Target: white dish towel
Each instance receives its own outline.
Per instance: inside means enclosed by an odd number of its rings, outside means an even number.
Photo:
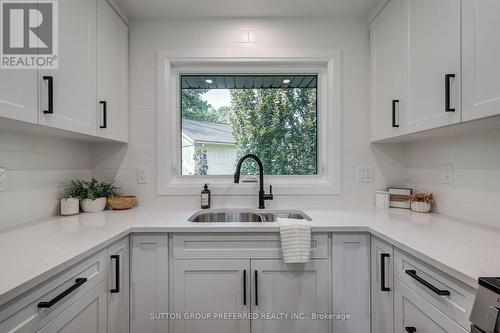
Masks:
[[[306,263],[310,261],[311,243],[311,226],[309,221],[303,219],[299,219],[277,218],[277,222],[279,226],[283,258],[285,263]]]

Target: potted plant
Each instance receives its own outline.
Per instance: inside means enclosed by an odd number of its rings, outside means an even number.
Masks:
[[[114,196],[118,193],[118,187],[111,182],[102,181],[101,182],[93,178],[89,181],[83,180],[73,180],[70,185],[68,192],[71,191],[74,195],[80,199],[80,205],[83,211],[88,213],[99,212],[104,210],[106,206],[106,201],[107,197]]]
[[[65,192],[65,196],[60,202],[60,207],[61,215],[66,216],[75,215],[79,214],[80,208],[79,204],[81,195],[81,188],[74,183],[76,181],[72,181],[70,185]]]
[[[431,211],[432,206],[435,202],[432,193],[428,194],[424,193],[417,193],[410,195],[411,210],[417,212],[423,213],[427,213]]]

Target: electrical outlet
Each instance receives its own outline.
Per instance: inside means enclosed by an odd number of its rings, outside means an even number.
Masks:
[[[2,192],[6,191],[7,183],[7,170],[4,168],[0,167],[0,192]]]
[[[453,184],[454,178],[454,166],[451,164],[446,164],[441,166],[441,183],[446,184]]]
[[[140,184],[145,184],[149,183],[149,169],[146,167],[139,167],[137,170],[137,183]]]
[[[357,181],[360,183],[368,183],[373,182],[374,174],[374,170],[373,166],[358,166],[357,173]]]

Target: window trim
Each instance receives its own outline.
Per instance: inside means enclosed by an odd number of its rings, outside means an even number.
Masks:
[[[266,176],[266,186],[272,184],[276,195],[312,195],[341,194],[341,134],[340,51],[310,51],[272,50],[272,54],[266,51],[242,49],[226,50],[158,51],[157,58],[157,183],[157,194],[162,195],[198,195],[203,184],[209,182],[213,195],[255,195],[258,183],[234,184],[232,175],[212,176],[181,175],[180,164],[181,160],[180,137],[180,85],[179,75],[189,73],[264,73],[303,73],[318,74],[318,175],[294,176]]]

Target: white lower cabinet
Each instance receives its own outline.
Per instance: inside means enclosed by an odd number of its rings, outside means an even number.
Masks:
[[[371,237],[371,333],[392,333],[394,330],[393,325],[394,287],[394,253],[393,246],[375,237]]]
[[[235,313],[250,315],[250,260],[243,259],[239,260],[175,260],[173,266],[174,273],[172,294],[173,298],[173,307],[172,312],[188,316],[198,314],[228,314]],[[222,319],[212,318],[207,320],[198,318],[173,320],[173,332],[240,333],[250,333],[250,318],[236,319]]]
[[[329,319],[318,320],[312,317],[318,314],[329,313],[330,293],[330,277],[328,259],[312,259],[308,264],[286,264],[281,260],[251,260],[251,284],[252,314],[258,318],[252,320],[251,328],[252,333],[301,333],[306,332],[325,333],[329,332]],[[283,318],[273,319],[265,318],[269,314],[279,314],[280,312],[289,316],[297,316],[297,318]]]
[[[168,246],[167,234],[137,234],[131,236],[131,258],[130,262],[131,266],[130,285],[130,333],[163,333],[168,332],[168,320],[160,319],[156,320],[150,316],[168,312]]]
[[[38,333],[107,333],[107,289],[106,282],[104,281],[97,286],[84,296],[74,303],[51,322],[38,331]]]
[[[350,320],[333,320],[333,332],[346,333],[361,333],[370,331],[370,236],[367,234],[350,234],[334,233],[332,238],[333,240],[332,252],[333,290],[333,313],[350,315]]]
[[[397,279],[395,279],[395,310],[394,314],[395,332],[420,333],[466,333],[466,330],[432,305]]]
[[[108,259],[109,263],[108,274],[108,333],[129,333],[129,238],[127,237],[108,247]]]

